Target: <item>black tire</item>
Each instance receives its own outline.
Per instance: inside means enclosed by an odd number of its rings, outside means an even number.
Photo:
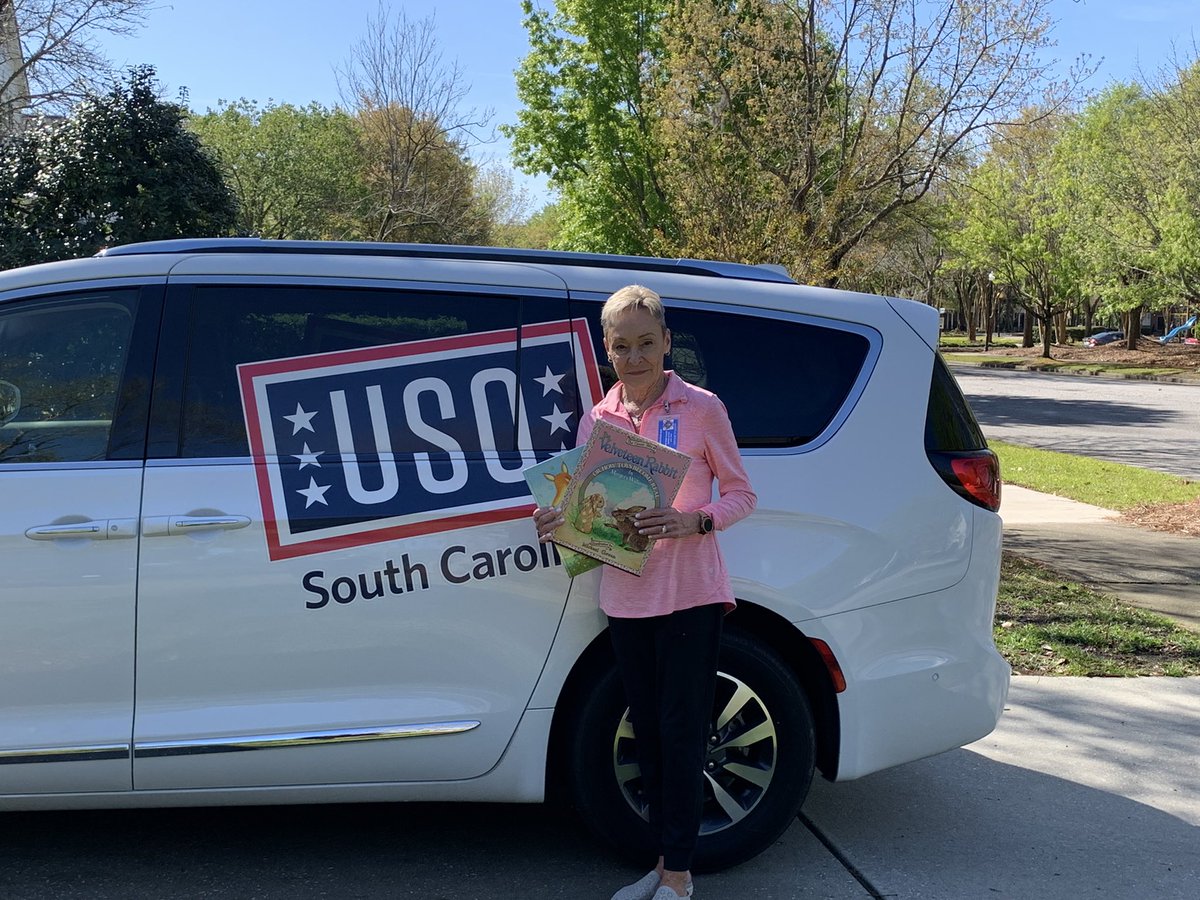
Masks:
[[[796,817],[810,787],[814,769],[815,733],[809,702],[795,674],[775,650],[745,632],[727,627],[722,640],[713,720],[728,706],[736,713],[718,729],[706,766],[704,818],[693,866],[698,871],[718,870],[746,861],[772,845]],[[571,800],[593,831],[633,860],[645,866],[651,851],[635,755],[635,739],[626,717],[626,701],[614,666],[609,667],[583,692],[567,737],[567,786]],[[719,803],[714,784],[723,789]],[[743,746],[737,746],[747,734],[751,739]]]

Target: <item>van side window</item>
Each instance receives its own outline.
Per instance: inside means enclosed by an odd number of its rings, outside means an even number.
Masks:
[[[514,419],[509,386],[498,373],[471,383],[475,370],[518,372],[516,344],[510,336],[506,346],[491,346],[489,337],[476,340],[481,346],[464,346],[465,337],[505,331],[515,335],[524,315],[526,320],[566,319],[566,301],[448,292],[293,286],[229,286],[203,285],[194,287],[183,393],[181,456],[187,458],[245,457],[250,454],[237,369],[239,365],[400,344],[429,341],[419,352],[436,361],[424,377],[445,380],[454,390],[441,391],[431,380],[415,397],[424,421],[442,423],[451,436],[457,428],[483,429],[481,422],[491,421],[489,440],[497,452],[511,452],[518,447],[518,427]],[[345,393],[347,414],[358,421],[366,415],[371,376],[349,375]],[[438,452],[445,448],[400,427],[390,449],[395,453]],[[386,416],[402,422],[409,411],[394,397],[387,397]],[[345,356],[349,368],[360,365],[362,355]],[[479,439],[462,439],[462,447],[479,446]],[[480,418],[477,408],[486,406],[490,414]],[[330,366],[339,363],[336,355],[328,357]]]
[[[667,323],[672,335],[672,352],[664,362],[686,381],[716,393],[726,405],[740,447],[797,447],[812,441],[825,430],[844,405],[868,355],[869,341],[858,333],[820,325],[761,316],[672,307],[667,297]],[[600,303],[575,303],[572,310],[587,317],[607,390],[615,382],[604,354],[599,318]]]
[[[25,301],[0,307],[0,463],[82,462],[105,459],[130,343],[136,290],[122,290],[43,301]]]

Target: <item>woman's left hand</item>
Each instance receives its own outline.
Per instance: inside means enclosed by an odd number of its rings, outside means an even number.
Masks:
[[[669,507],[648,509],[635,514],[635,520],[640,534],[655,540],[689,537],[699,533],[700,512],[685,512]]]

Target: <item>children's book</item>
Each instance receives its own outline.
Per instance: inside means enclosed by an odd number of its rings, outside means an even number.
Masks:
[[[650,553],[651,541],[649,536],[639,534],[634,516],[645,509],[672,506],[690,463],[690,457],[666,446],[600,420],[596,424],[571,475],[562,503],[566,520],[553,534],[558,546],[574,550],[634,574],[640,574]]]
[[[584,452],[584,446],[559,454],[522,471],[537,505],[541,507],[557,506],[562,503],[574,470]],[[601,565],[601,560],[562,547],[558,550],[564,569],[571,578]]]

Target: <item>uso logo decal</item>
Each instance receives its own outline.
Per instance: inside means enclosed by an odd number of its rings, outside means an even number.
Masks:
[[[239,384],[265,523],[269,556],[274,560],[519,518],[532,508],[522,469],[573,445],[580,410],[588,410],[602,395],[596,358],[585,322],[562,321],[523,327],[518,365],[518,330],[510,329],[238,365]]]

